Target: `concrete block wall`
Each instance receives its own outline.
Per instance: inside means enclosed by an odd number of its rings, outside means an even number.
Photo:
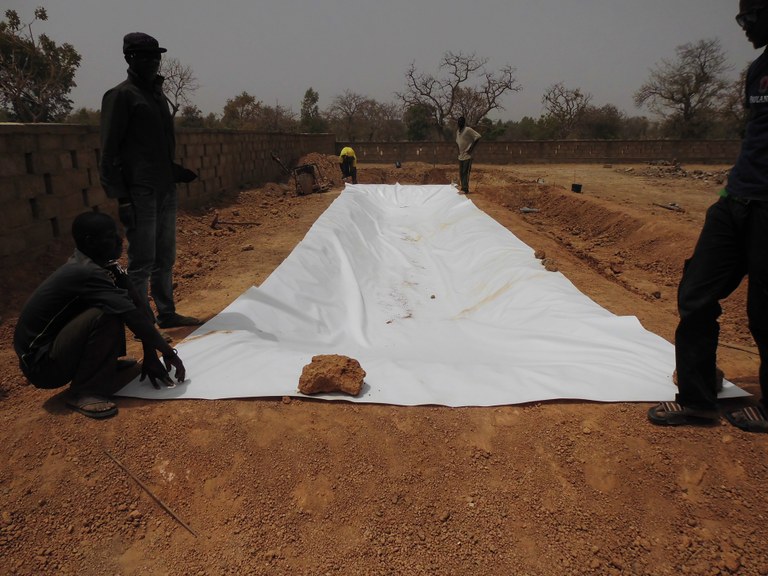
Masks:
[[[654,160],[677,160],[684,163],[733,163],[740,149],[740,140],[685,141],[675,140],[619,141],[569,140],[565,141],[537,141],[481,142],[476,150],[474,162],[493,164],[539,163],[601,163],[642,162]],[[408,162],[422,162],[440,164],[448,164],[457,162],[456,145],[452,142],[338,142],[335,147],[338,154],[343,146],[353,146],[359,162],[381,163]]]
[[[100,140],[98,127],[49,124],[0,124],[0,273],[14,263],[35,258],[52,246],[69,246],[71,221],[83,210],[96,210],[116,215],[116,202],[107,199],[99,183]],[[270,157],[274,151],[288,167],[308,153],[337,154],[346,143],[336,142],[334,134],[281,134],[208,130],[182,130],[177,133],[177,161],[200,174],[200,178],[192,183],[178,185],[180,206],[187,208],[202,206],[222,193],[238,190],[281,178],[281,169]],[[554,162],[637,162],[663,159],[684,162],[733,162],[738,154],[740,141],[548,141],[482,142],[476,153],[476,162],[504,164]],[[351,142],[361,163],[387,163],[416,161],[445,164],[456,163],[456,150],[453,142]]]
[[[98,127],[71,125],[40,124],[34,125],[0,124],[0,275],[7,266],[36,257],[53,245],[69,245],[71,223],[76,215],[87,210],[101,211],[116,216],[116,203],[106,197],[99,180],[100,136]],[[331,134],[270,134],[250,132],[216,131],[199,131],[177,132],[177,161],[201,175],[195,182],[177,185],[180,206],[186,208],[202,206],[222,193],[242,189],[281,178],[281,168],[270,158],[273,150],[288,167],[310,152],[334,154],[335,136]]]

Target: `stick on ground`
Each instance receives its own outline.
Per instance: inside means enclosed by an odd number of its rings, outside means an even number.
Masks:
[[[115,457],[107,451],[105,450],[105,454],[111,459],[127,474],[168,513],[179,523],[192,534],[198,538],[198,534],[182,520],[140,480]]]
[[[654,201],[653,205],[669,210],[674,211],[680,212],[684,212],[685,210],[679,206],[673,203],[667,204],[655,203]]]

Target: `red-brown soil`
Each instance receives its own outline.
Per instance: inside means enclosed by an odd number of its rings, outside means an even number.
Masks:
[[[119,416],[105,421],[90,420],[63,407],[59,394],[33,389],[20,376],[10,344],[16,316],[30,289],[67,255],[55,253],[41,264],[17,270],[0,314],[0,414],[3,439],[0,451],[0,574],[157,575],[421,575],[583,575],[768,574],[768,498],[768,436],[746,434],[725,423],[715,428],[664,429],[646,421],[649,404],[556,402],[486,408],[404,407],[276,398],[210,401],[186,400],[163,402],[118,398]],[[535,249],[540,250],[582,291],[615,314],[637,316],[646,328],[670,340],[676,324],[675,292],[684,258],[690,254],[707,207],[715,198],[725,166],[686,166],[687,173],[647,166],[545,165],[504,167],[475,165],[469,199]],[[342,188],[333,158],[313,155],[302,162],[317,162],[334,187],[328,192],[296,197],[292,182],[272,183],[180,216],[177,291],[180,312],[211,318],[252,284],[259,285],[293,248]],[[719,362],[727,378],[756,393],[758,359],[747,329],[743,287],[725,302]],[[359,182],[446,183],[457,177],[457,167],[407,164],[402,167],[360,164]],[[186,524],[191,533],[108,456],[113,456]],[[211,228],[214,207],[225,224]],[[582,194],[571,193],[571,183],[582,183]],[[191,330],[176,329],[172,334],[180,339]]]

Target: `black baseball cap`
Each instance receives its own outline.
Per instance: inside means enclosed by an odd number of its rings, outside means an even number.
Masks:
[[[150,53],[163,53],[168,52],[166,48],[160,47],[158,41],[153,37],[147,34],[139,32],[133,32],[125,35],[123,41],[123,53],[125,54],[141,52]]]

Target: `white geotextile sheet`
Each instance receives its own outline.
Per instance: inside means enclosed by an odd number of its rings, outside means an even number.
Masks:
[[[326,394],[313,397],[403,405],[489,406],[559,399],[606,401],[671,401],[676,390],[671,378],[674,367],[673,345],[643,328],[636,318],[615,316],[578,291],[561,273],[546,271],[531,249],[450,185],[408,186],[398,185],[349,185],[321,216],[291,254],[260,287],[252,287],[177,346],[189,375],[186,384],[158,391],[146,382],[133,381],[120,394],[154,399],[301,396],[297,388],[302,369],[317,354],[342,354],[358,360],[367,374],[362,393],[356,398],[340,394]],[[723,397],[747,394],[728,382]]]

